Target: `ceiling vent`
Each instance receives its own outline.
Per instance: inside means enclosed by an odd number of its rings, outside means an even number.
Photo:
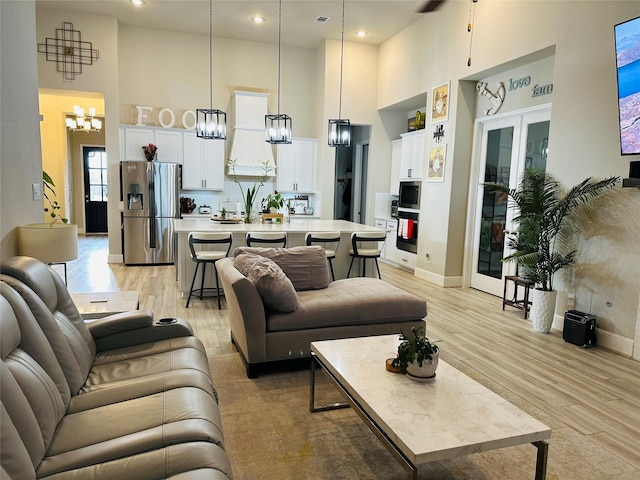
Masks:
[[[315,23],[323,24],[328,22],[329,21],[329,17],[323,16],[319,16],[314,20],[314,24]]]

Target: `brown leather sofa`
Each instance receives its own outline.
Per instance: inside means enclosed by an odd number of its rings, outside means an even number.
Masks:
[[[425,300],[377,278],[354,278],[342,279],[331,282],[325,253],[321,246],[311,246],[286,249],[252,248],[243,247],[235,249],[233,258],[225,258],[217,262],[217,269],[227,302],[232,340],[243,357],[249,378],[256,377],[267,363],[278,361],[309,357],[311,341],[409,332],[412,327],[425,327],[424,317],[428,314]],[[243,255],[260,255],[272,259],[292,282],[297,298],[297,306],[283,311],[271,308],[263,302],[265,294],[235,266]],[[251,265],[249,276],[253,278],[256,267]]]
[[[227,480],[232,478],[232,470],[225,451],[217,395],[211,380],[206,354],[202,343],[193,336],[190,326],[182,320],[167,325],[154,321],[151,311],[140,311],[115,315],[85,325],[59,276],[42,262],[26,257],[14,257],[2,262],[0,280],[0,396],[2,404],[0,441],[1,479],[151,479],[168,478],[184,480],[199,479]]]

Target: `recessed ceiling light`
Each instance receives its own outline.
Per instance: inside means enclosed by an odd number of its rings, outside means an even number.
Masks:
[[[254,23],[259,24],[260,24],[266,21],[265,20],[264,17],[258,16],[253,16],[255,17],[251,17],[251,19]]]
[[[143,0],[130,0],[130,4],[131,3],[136,6],[140,6],[145,4],[145,1]]]
[[[362,31],[358,31],[354,34],[358,37],[364,37],[368,35],[369,34],[365,31],[360,30]]]

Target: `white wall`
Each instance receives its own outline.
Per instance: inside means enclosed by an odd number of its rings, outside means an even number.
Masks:
[[[568,187],[589,176],[602,177],[613,175],[626,176],[630,158],[620,156],[618,133],[615,58],[612,27],[617,23],[640,15],[640,3],[627,1],[517,2],[484,0],[476,4],[471,68],[466,66],[470,38],[466,31],[468,4],[464,2],[447,2],[437,14],[429,14],[380,47],[378,107],[384,107],[426,91],[441,82],[451,80],[450,120],[445,124],[448,162],[453,174],[445,177],[445,184],[438,187],[438,211],[433,213],[428,232],[421,231],[418,264],[419,270],[444,280],[461,274],[462,249],[452,248],[464,230],[459,223],[467,214],[459,192],[466,194],[462,179],[467,176],[472,134],[471,122],[476,108],[470,86],[480,79],[494,76],[511,69],[536,52],[555,48],[553,101],[547,169]],[[629,272],[640,264],[640,254],[636,247],[640,232],[640,191],[633,189],[618,193],[614,203],[607,208],[581,243],[575,280],[567,287],[577,292],[577,308],[597,313],[602,328],[625,339],[633,338],[637,314],[640,279]],[[424,239],[438,252],[429,264],[423,257]],[[427,52],[418,52],[423,42],[428,43]]]
[[[99,58],[91,65],[85,65],[82,72],[72,81],[64,80],[63,76],[56,71],[56,62],[46,61],[44,54],[38,54],[38,86],[43,89],[68,90],[72,96],[74,91],[97,92],[104,94],[105,120],[104,124],[105,144],[108,161],[108,178],[110,189],[108,206],[109,246],[110,254],[117,254],[121,252],[120,237],[120,215],[117,209],[117,200],[119,196],[119,135],[118,126],[119,122],[118,41],[118,25],[115,18],[83,14],[67,11],[63,12],[39,6],[36,10],[37,42],[42,44],[47,37],[55,37],[55,30],[62,28],[63,22],[72,22],[74,29],[81,32],[82,41],[92,42],[93,48],[99,50]],[[58,148],[60,147],[51,145],[47,148]],[[63,163],[67,158],[59,160]]]
[[[41,222],[43,218],[43,204],[41,200],[33,201],[31,187],[33,183],[42,184],[42,165],[40,149],[38,102],[38,84],[35,43],[36,42],[35,9],[33,1],[10,2],[2,1],[0,7],[0,103],[2,107],[0,115],[0,195],[2,210],[0,215],[1,259],[18,254],[18,239],[17,226],[26,223]]]

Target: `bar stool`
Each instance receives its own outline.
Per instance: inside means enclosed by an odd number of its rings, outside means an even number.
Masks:
[[[330,266],[331,276],[332,280],[335,280],[334,272],[332,264],[332,260],[336,258],[336,253],[339,246],[341,233],[338,231],[332,231],[330,232],[310,232],[306,233],[305,238],[306,245],[319,245],[323,247]],[[327,248],[328,245],[331,248]]]
[[[188,236],[189,245],[191,252],[191,257],[196,265],[186,305],[188,309],[192,294],[199,294],[199,299],[208,298],[203,296],[205,290],[209,290],[212,288],[205,288],[204,283],[206,267],[208,263],[213,264],[216,283],[216,291],[218,303],[218,308],[221,309],[221,304],[219,282],[216,265],[217,261],[228,256],[232,242],[232,232],[190,232]],[[202,263],[201,282],[200,288],[194,290],[194,286],[199,267]],[[205,249],[204,245],[219,245],[218,249]],[[202,249],[196,250],[195,245],[202,245]],[[226,245],[226,251],[222,248]]]
[[[267,244],[263,246],[270,246],[275,245],[286,249],[287,237],[287,232],[248,232],[246,235],[246,243],[248,247],[255,246],[262,246],[257,244]]]
[[[381,277],[377,259],[381,256],[381,250],[378,243],[386,240],[386,231],[382,231],[380,232],[353,232],[351,238],[352,248],[349,253],[352,258],[350,264],[347,276],[348,279],[353,263],[356,258],[361,258],[363,263],[362,267],[362,277],[366,276],[366,259],[374,259],[379,279]],[[359,244],[362,242],[378,242],[376,248],[364,248]]]
[[[529,300],[529,294],[530,288],[535,286],[534,282],[525,279],[518,276],[516,271],[516,275],[509,276],[505,276],[504,284],[502,308],[504,312],[506,304],[524,311],[524,318],[527,319],[531,303]],[[514,286],[513,288],[514,292],[512,299],[507,299],[508,282],[513,282]],[[522,299],[518,299],[518,287],[520,286],[524,287],[524,295]]]

